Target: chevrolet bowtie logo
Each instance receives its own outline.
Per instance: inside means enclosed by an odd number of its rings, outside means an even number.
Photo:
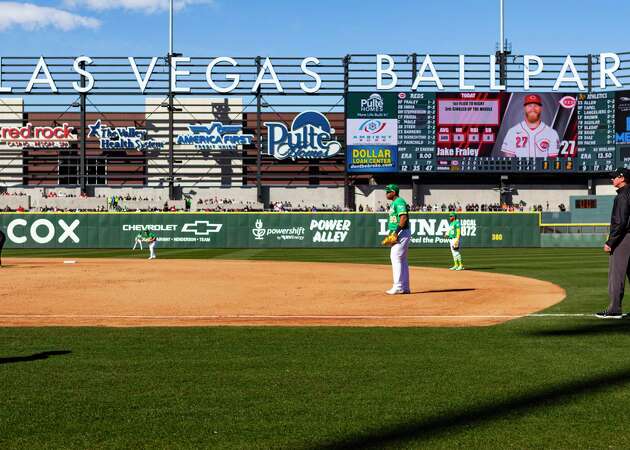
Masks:
[[[196,221],[193,223],[185,223],[181,230],[184,233],[193,233],[197,236],[207,236],[211,233],[218,233],[222,228],[222,224],[215,224],[208,221]]]

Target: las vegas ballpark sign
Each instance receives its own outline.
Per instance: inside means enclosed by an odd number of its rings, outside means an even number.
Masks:
[[[206,67],[205,79],[209,88],[216,93],[223,94],[232,92],[241,85],[241,76],[237,73],[221,73],[221,81],[217,82],[215,70],[217,66],[238,68],[238,62],[230,57],[218,57],[211,60]],[[35,86],[49,89],[53,93],[58,92],[57,81],[50,72],[45,57],[40,57],[26,86],[11,86],[2,84],[2,58],[0,58],[0,93],[11,93],[13,89],[24,89],[24,93],[30,93]],[[624,87],[615,75],[621,64],[620,56],[615,53],[600,53],[597,58],[599,64],[593,64],[592,72],[593,80],[599,78],[599,87],[604,90],[609,82],[618,87]],[[375,79],[377,89],[385,91],[395,89],[398,83],[395,60],[389,55],[380,53],[376,57]],[[420,86],[444,89],[441,75],[436,68],[430,55],[426,54],[418,60],[422,62],[412,85],[412,90],[417,90]],[[586,90],[585,83],[577,69],[572,57],[568,54],[556,76],[553,91],[558,90],[563,87],[571,87],[582,91]],[[262,64],[255,80],[251,85],[251,92],[256,93],[263,85],[280,93],[284,92],[284,86],[278,77],[271,58],[267,57]],[[310,78],[310,82],[299,82],[300,89],[307,94],[318,93],[324,84],[316,67],[321,63],[317,57],[305,57],[300,64],[301,73]],[[77,82],[72,82],[72,88],[78,93],[88,93],[99,83],[89,69],[94,60],[88,56],[81,56],[73,60],[73,70],[85,80],[84,86]],[[191,63],[191,58],[184,56],[171,57],[171,90],[175,93],[189,93],[191,88],[180,85],[191,75],[185,64]],[[144,93],[151,82],[159,57],[152,57],[145,70],[141,71],[135,57],[128,57],[129,70],[134,76],[134,80],[140,93]],[[529,90],[531,81],[542,74],[545,69],[543,58],[536,55],[523,55],[522,76],[524,89]],[[498,64],[495,55],[488,55],[488,75],[491,90],[505,90],[506,86],[500,84],[496,76]],[[465,78],[466,68],[466,55],[459,55],[459,89],[470,91],[475,89],[474,84],[469,84]]]

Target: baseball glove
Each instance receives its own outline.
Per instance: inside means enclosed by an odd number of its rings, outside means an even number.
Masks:
[[[458,238],[457,240],[453,241],[453,243],[452,245],[454,250],[457,251],[458,251],[460,247],[460,243]]]
[[[391,246],[397,244],[398,240],[396,235],[395,234],[391,234],[382,240],[382,245]]]

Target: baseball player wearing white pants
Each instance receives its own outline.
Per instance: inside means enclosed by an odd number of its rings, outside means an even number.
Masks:
[[[137,246],[139,246],[141,251],[142,249],[143,251],[143,238],[142,234],[138,234],[135,238],[134,245],[132,249],[133,250],[135,250]]]
[[[461,244],[461,224],[456,213],[453,212],[449,214],[449,228],[446,234],[448,240],[454,263],[450,270],[455,270],[459,271],[464,269],[460,250]]]
[[[405,200],[398,196],[399,192],[399,187],[394,184],[390,184],[385,188],[387,199],[392,201],[389,211],[388,229],[390,234],[384,241],[385,244],[391,245],[390,258],[392,266],[393,286],[386,293],[391,295],[404,294],[410,294],[409,278],[408,251],[411,238],[411,234],[409,228],[409,208]]]
[[[158,239],[156,234],[150,231],[145,231],[144,237],[146,238],[144,240],[149,243],[148,244],[150,255],[148,259],[156,259],[155,248],[157,243],[157,239]]]
[[[393,284],[392,289],[387,292],[391,294],[406,293],[410,293],[409,278],[408,252],[411,236],[409,229],[403,229],[398,234],[398,242],[390,248],[390,258],[392,266],[393,278]]]

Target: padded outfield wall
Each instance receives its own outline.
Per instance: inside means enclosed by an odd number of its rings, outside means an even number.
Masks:
[[[205,248],[376,247],[387,233],[387,215],[383,213],[82,213],[1,213],[0,226],[7,236],[6,248],[127,248],[132,246],[135,236],[145,230],[155,231],[159,238],[159,246],[165,248]],[[539,213],[461,213],[460,218],[462,223],[463,247],[540,247]],[[448,213],[410,213],[410,221],[413,247],[438,247],[448,245],[444,235],[448,227]]]

